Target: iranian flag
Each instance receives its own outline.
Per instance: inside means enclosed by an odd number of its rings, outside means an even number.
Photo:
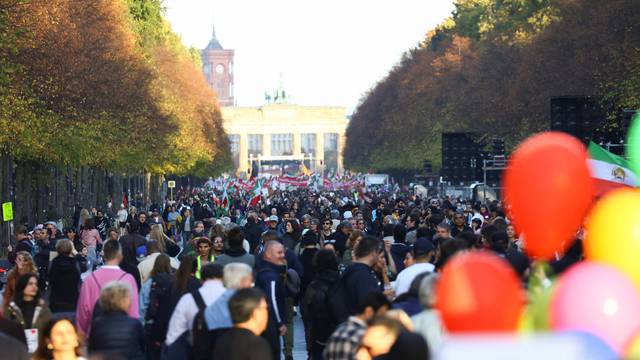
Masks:
[[[248,207],[253,207],[257,205],[260,200],[262,192],[261,190],[262,186],[262,182],[258,180],[259,181],[256,181],[254,186],[251,191],[252,195],[252,197],[249,202],[247,206]]]
[[[627,160],[606,150],[593,142],[590,142],[588,150],[590,158],[589,163],[592,176],[594,178],[596,187],[596,195],[600,196],[610,190],[623,186],[635,187],[637,184],[636,176],[629,168]]]
[[[223,192],[221,205],[224,210],[228,212],[230,205],[230,203],[227,192],[227,189],[225,188],[224,192]]]

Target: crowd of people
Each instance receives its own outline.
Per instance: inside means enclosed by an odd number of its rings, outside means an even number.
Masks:
[[[110,218],[99,209],[77,209],[67,228],[51,222],[33,227],[17,225],[9,259],[13,265],[4,284],[0,338],[5,353],[16,359],[76,359],[83,355],[98,359],[293,359],[294,331],[303,331],[308,359],[428,359],[448,336],[435,309],[437,275],[454,254],[465,251],[492,251],[507,260],[526,285],[532,262],[522,253],[525,246],[506,216],[500,202],[484,204],[445,197],[425,199],[400,191],[372,190],[365,196],[354,196],[349,190],[326,191],[303,188],[271,191],[252,207],[243,196],[229,196],[229,203],[222,205],[210,187],[177,192],[177,200],[137,207],[123,205]],[[561,272],[582,257],[579,240],[566,254],[550,264],[554,272]],[[295,316],[301,316],[303,329],[293,327]]]

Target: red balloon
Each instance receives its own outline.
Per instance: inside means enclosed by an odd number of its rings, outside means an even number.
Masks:
[[[560,132],[546,132],[529,138],[519,146],[512,156],[510,164],[505,173],[505,197],[511,208],[511,213],[515,218],[517,228],[524,236],[527,252],[530,256],[546,259],[552,258],[556,251],[562,251],[568,247],[574,239],[577,230],[580,226],[594,198],[594,185],[587,162],[588,156],[585,146],[576,138]]]
[[[515,272],[506,261],[491,253],[482,251],[477,251],[460,254],[449,261],[445,266],[437,286],[436,297],[436,307],[439,311],[445,326],[449,332],[496,332],[515,331],[524,308],[525,300],[525,294],[518,277]]]

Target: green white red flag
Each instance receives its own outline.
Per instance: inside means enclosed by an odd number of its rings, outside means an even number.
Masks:
[[[596,194],[600,196],[613,189],[621,187],[633,187],[637,186],[637,180],[636,175],[630,170],[627,159],[610,152],[591,141],[588,148],[589,154],[589,166],[596,185]]]
[[[261,198],[262,190],[261,191],[263,182],[259,180],[257,180],[254,186],[251,191],[252,197],[249,202],[247,206],[248,207],[254,207],[257,205]]]
[[[221,207],[226,211],[228,211],[229,210],[230,204],[229,198],[227,193],[227,189],[225,187],[222,198]]]

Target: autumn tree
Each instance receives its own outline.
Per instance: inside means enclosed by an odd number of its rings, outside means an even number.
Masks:
[[[146,170],[162,174],[173,173],[188,174],[197,172],[196,165],[213,164],[217,155],[224,160],[226,139],[214,93],[209,90],[191,51],[183,46],[163,17],[161,2],[157,0],[132,0],[122,1],[100,0],[87,2],[74,0],[27,1],[3,0],[0,8],[1,30],[8,40],[0,42],[2,59],[8,65],[0,78],[7,85],[0,94],[0,145],[4,152],[9,152],[17,158],[80,166],[95,166],[111,170],[132,171]],[[217,167],[223,171],[231,163],[227,161]]]
[[[582,0],[457,0],[453,15],[427,34],[426,38],[418,48],[408,51],[390,73],[367,93],[358,105],[347,130],[347,145],[345,151],[345,165],[351,169],[384,171],[391,169],[414,170],[421,168],[424,160],[431,160],[437,167],[440,162],[441,136],[442,132],[463,131],[504,138],[510,148],[532,133],[549,128],[549,98],[556,96],[590,96],[598,100],[609,116],[605,126],[617,126],[622,108],[639,108],[640,33],[636,25],[640,19],[640,8],[633,0],[616,0],[605,2]]]

